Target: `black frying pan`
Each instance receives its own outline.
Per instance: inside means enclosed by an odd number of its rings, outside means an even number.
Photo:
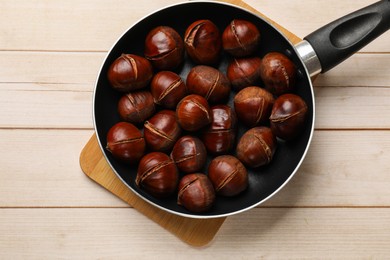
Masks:
[[[304,41],[295,46],[291,43],[275,28],[260,17],[242,8],[228,4],[216,2],[187,2],[167,7],[157,11],[142,19],[131,27],[122,35],[109,52],[103,64],[97,79],[94,95],[94,118],[95,128],[100,146],[107,160],[120,179],[134,192],[142,198],[156,206],[172,213],[184,216],[200,218],[220,217],[235,214],[252,208],[268,199],[277,192],[290,180],[301,164],[307,152],[313,134],[315,113],[313,89],[310,77],[318,73],[327,71],[351,55],[390,27],[390,0],[382,0],[332,23],[307,36]],[[105,148],[106,142],[106,134],[111,127],[120,120],[117,110],[117,103],[122,94],[115,91],[110,87],[107,77],[107,71],[111,63],[123,53],[131,53],[143,56],[145,38],[147,33],[156,26],[165,25],[173,27],[183,36],[186,28],[194,21],[200,19],[210,19],[219,27],[221,33],[232,19],[244,19],[253,22],[259,29],[261,33],[261,45],[256,55],[262,57],[268,52],[277,51],[288,55],[296,65],[299,71],[295,92],[305,100],[309,108],[309,114],[306,127],[298,139],[292,142],[284,142],[278,139],[278,148],[270,165],[256,169],[249,169],[249,188],[237,197],[230,198],[218,197],[215,206],[209,211],[205,213],[191,213],[176,203],[176,196],[168,199],[158,199],[138,188],[135,184],[136,168],[132,168],[115,160]],[[177,71],[184,80],[188,72],[194,65],[187,58],[185,64]],[[225,55],[219,65],[219,69],[225,73],[229,57]],[[241,136],[246,129],[240,125],[237,136]],[[230,105],[232,101],[234,93],[230,97]]]

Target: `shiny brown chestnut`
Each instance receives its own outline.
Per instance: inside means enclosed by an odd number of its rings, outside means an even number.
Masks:
[[[243,134],[238,143],[236,149],[236,154],[238,159],[247,166],[254,168],[264,165],[266,165],[270,163],[276,150],[277,142],[276,138],[270,128],[261,126],[252,128]]]
[[[227,69],[227,78],[230,80],[232,88],[237,91],[249,86],[253,86],[258,84],[260,80],[260,71],[261,59],[258,57],[249,57],[247,58],[235,58],[229,62]]]
[[[220,57],[222,46],[221,36],[218,28],[212,21],[208,20],[198,20],[189,25],[185,32],[184,41],[185,48],[189,56],[195,63],[199,64],[212,65],[217,63]]]
[[[118,103],[118,112],[121,118],[125,121],[136,124],[143,123],[145,120],[153,115],[155,111],[155,107],[152,94],[148,91],[134,91],[136,92],[131,92],[123,95],[120,99]]]
[[[245,88],[238,92],[234,98],[234,105],[235,111],[239,120],[249,127],[253,127],[268,120],[274,101],[273,95],[264,89],[256,86],[251,86]]]
[[[263,57],[260,69],[260,74],[263,81],[267,90],[273,94],[278,96],[285,93],[290,92],[294,89],[296,80],[296,68],[294,64],[288,57],[281,53],[276,52],[272,52],[267,54]]]
[[[137,55],[131,54],[123,54],[115,60],[110,66],[108,70],[107,76],[111,86],[116,90],[122,92],[128,92],[140,89],[146,87],[149,83],[153,75],[153,69],[151,64],[148,60],[143,57]]]
[[[237,118],[235,113],[233,109],[227,105],[217,105],[212,107],[211,108],[211,115],[212,120],[210,125],[205,128],[201,135],[201,138],[207,149],[210,153],[215,154],[225,154],[229,152],[234,148],[237,129]]]
[[[145,56],[153,65],[156,69],[161,70],[172,70],[176,68],[183,62],[184,58],[184,45],[183,40],[176,30],[168,26],[158,26],[150,31],[147,35],[145,41],[145,48],[144,52]]]
[[[213,103],[221,103],[225,102],[228,98],[230,93],[231,87],[230,82],[226,76],[222,72],[217,69],[210,66],[203,65],[199,65],[192,68],[187,75],[186,84],[188,92],[192,94],[197,94],[205,97],[208,102]]]
[[[230,54],[235,57],[242,57],[252,55],[256,50],[259,46],[260,40],[260,33],[257,27],[252,23],[246,20],[234,19],[230,23],[225,29],[222,35],[222,41],[223,49]]]
[[[208,210],[212,207],[215,202],[215,191],[213,186],[210,180],[205,174],[201,173],[192,173],[184,176],[180,181],[178,187],[178,196],[177,201],[178,205],[183,205],[188,211],[199,213],[204,212]]]
[[[229,155],[222,155],[213,159],[210,163],[208,169],[208,176],[213,185],[215,190],[218,195],[227,196],[229,197],[237,195],[245,190],[248,186],[248,175],[247,171],[245,167],[236,157]]]
[[[192,173],[199,172],[204,166],[206,162],[207,154],[206,148],[203,143],[199,138],[192,136],[187,135],[180,138],[175,144],[173,148],[171,153],[171,157],[174,161],[181,172],[186,173]]]
[[[144,190],[153,196],[160,198],[168,197],[174,193],[177,189],[178,184],[179,180],[179,173],[175,164],[171,158],[167,155],[163,153],[159,152],[151,152],[142,157],[139,163],[135,182],[137,186]]]
[[[112,154],[114,158],[129,164],[134,164],[138,162],[140,158],[144,155],[145,149],[145,141],[140,130],[132,124],[127,122],[119,122],[112,126],[109,130],[107,134],[107,140],[106,149]]]
[[[191,131],[196,131],[207,125],[211,123],[212,118],[211,117],[211,113],[209,105],[206,99],[199,95],[194,94],[190,94],[182,99],[177,106],[176,111],[176,117],[179,124],[184,130]]]
[[[147,146],[153,151],[161,151],[165,152],[170,150],[174,146],[175,142],[179,139],[181,133],[181,129],[176,119],[175,112],[170,110],[162,110],[157,113],[152,117],[144,123],[144,136]]]
[[[285,140],[289,140],[293,139],[301,133],[305,125],[305,122],[307,117],[308,109],[307,105],[303,99],[299,96],[294,94],[285,94],[278,97],[274,103],[270,117],[270,123],[271,129],[277,137]]]
[[[160,71],[153,77],[150,85],[153,98],[155,103],[169,109],[175,109],[178,103],[181,99],[185,97],[186,93],[186,86],[184,82],[181,77],[177,74],[171,71]]]

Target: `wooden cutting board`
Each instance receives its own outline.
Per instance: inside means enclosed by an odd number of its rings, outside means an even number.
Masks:
[[[80,155],[80,165],[82,170],[88,177],[108,190],[130,205],[153,221],[157,223],[161,226],[175,235],[183,241],[193,246],[203,246],[207,244],[213,239],[226,218],[202,219],[195,219],[178,216],[164,211],[146,202],[133,193],[116,175],[111,169],[104,156],[98,144],[96,134],[94,134],[83,149]],[[237,5],[249,10],[260,15],[282,31],[291,42],[296,43],[301,39],[291,33],[260,13],[256,10],[241,0],[223,0],[225,2]]]

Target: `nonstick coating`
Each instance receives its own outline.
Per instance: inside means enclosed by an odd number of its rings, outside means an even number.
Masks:
[[[199,218],[221,217],[231,215],[251,208],[266,200],[279,190],[294,174],[302,161],[312,136],[314,120],[314,103],[311,83],[303,64],[297,55],[293,46],[279,31],[259,17],[242,8],[227,4],[212,2],[186,2],[161,9],[142,19],[124,33],[109,52],[103,64],[97,79],[94,95],[94,112],[95,128],[101,148],[109,163],[115,172],[131,190],[147,201],[167,211],[183,216]],[[237,197],[227,198],[218,196],[214,207],[206,213],[191,213],[181,206],[177,205],[176,195],[166,199],[157,199],[135,186],[136,167],[130,167],[115,160],[105,148],[106,144],[106,135],[109,129],[120,120],[117,110],[117,103],[122,94],[117,92],[111,88],[107,78],[107,72],[111,63],[123,53],[131,53],[143,56],[145,38],[147,33],[156,26],[164,25],[173,27],[183,37],[185,30],[190,24],[199,19],[208,19],[212,21],[219,27],[221,34],[226,26],[234,19],[242,19],[249,20],[257,26],[261,33],[261,44],[256,55],[263,57],[267,52],[276,51],[289,55],[298,68],[298,75],[295,92],[305,100],[309,109],[306,127],[298,139],[292,142],[285,142],[278,139],[278,146],[272,162],[267,166],[254,169],[248,169],[249,179],[249,188]],[[185,63],[177,72],[185,80],[190,69],[195,66],[187,57]],[[225,74],[228,62],[231,57],[225,54],[217,67]],[[247,128],[240,124],[237,140]],[[235,93],[231,92],[229,103],[231,105]]]

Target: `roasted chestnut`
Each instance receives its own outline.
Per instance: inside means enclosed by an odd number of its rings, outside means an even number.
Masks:
[[[170,157],[164,153],[158,152],[151,152],[142,157],[139,163],[135,182],[137,186],[146,191],[153,196],[161,198],[171,196],[177,189],[179,178],[179,174],[176,165]]]
[[[248,175],[247,171],[245,167],[236,157],[229,155],[223,155],[215,158],[210,162],[208,169],[208,176],[213,185],[215,190],[217,194],[224,196],[234,196],[240,193],[246,189],[248,185]]]
[[[175,144],[173,148],[171,153],[171,157],[174,161],[181,172],[186,173],[192,173],[199,172],[204,166],[206,162],[207,154],[206,149],[203,143],[199,138],[192,136],[187,135],[180,138]]]
[[[253,127],[268,120],[274,101],[273,95],[264,89],[256,86],[251,86],[245,88],[238,92],[234,98],[234,105],[235,111],[239,120],[249,127]]]
[[[186,29],[184,39],[185,48],[189,57],[196,63],[199,64],[211,65],[217,63],[219,59],[222,48],[221,37],[218,27],[214,23],[209,20],[199,20],[194,22]]]
[[[148,118],[153,115],[155,111],[155,107],[152,95],[149,91],[134,91],[136,92],[131,92],[123,95],[120,99],[118,103],[118,111],[121,118],[125,121],[136,124],[142,123]]]
[[[210,153],[215,154],[222,154],[230,152],[234,147],[237,128],[237,120],[236,115],[233,109],[226,105],[217,105],[211,108],[211,115],[212,120],[210,125],[206,127],[204,131],[202,131],[201,138],[207,149]]]
[[[248,58],[236,58],[230,61],[227,68],[227,78],[230,80],[232,88],[237,91],[249,86],[253,86],[258,84],[260,80],[260,71],[261,59],[258,57],[250,57]]]
[[[183,40],[176,30],[168,26],[158,26],[150,31],[147,35],[145,41],[145,48],[144,52],[145,56],[153,65],[156,69],[161,70],[172,70],[176,68],[183,62],[184,58],[184,45]]]
[[[176,111],[176,117],[180,126],[185,130],[190,131],[196,131],[207,125],[211,123],[211,113],[210,108],[207,101],[203,96],[192,94],[185,97],[181,100],[177,106]]]
[[[156,114],[144,123],[144,135],[147,146],[153,151],[161,151],[165,152],[170,150],[179,138],[181,133],[181,129],[176,119],[175,112],[170,110],[162,110]]]
[[[198,213],[207,211],[212,207],[215,201],[215,191],[213,186],[210,180],[205,174],[201,173],[192,173],[184,176],[180,181],[178,187],[178,196],[177,203],[185,207],[189,211]]]
[[[123,92],[128,92],[132,91],[146,87],[149,83],[153,75],[153,69],[151,63],[146,59],[140,56],[132,54],[123,54],[115,60],[109,67],[107,76],[110,83],[113,88],[118,91]]]
[[[181,77],[177,74],[173,72],[169,71],[160,71],[153,77],[150,85],[153,98],[155,103],[169,109],[175,109],[178,103],[186,94],[186,86],[184,82]]]
[[[259,45],[260,41],[260,33],[257,27],[252,23],[246,20],[234,19],[230,23],[225,29],[222,35],[222,41],[223,49],[230,54],[235,57],[242,57],[246,56],[251,55],[255,52]]]
[[[267,90],[273,94],[278,96],[285,93],[292,91],[295,85],[296,79],[296,68],[294,64],[288,57],[281,53],[275,52],[270,52],[263,57],[260,69],[260,74],[263,81]]]
[[[285,94],[280,96],[275,100],[270,117],[270,123],[271,129],[277,137],[285,140],[289,140],[293,139],[302,132],[303,128],[304,128],[308,110],[308,108],[304,100],[300,96],[293,94]]]
[[[107,134],[107,141],[106,148],[113,156],[115,158],[126,163],[133,164],[137,163],[144,154],[145,150],[145,142],[141,132],[137,127],[130,123],[126,122],[119,122],[112,126],[109,130]]]
[[[255,127],[250,129],[242,135],[237,145],[236,152],[237,158],[243,163],[247,166],[253,168],[268,164],[270,163],[276,150],[277,142],[276,138],[270,128],[262,126],[263,127]]]
[[[189,93],[196,94],[200,95],[206,98],[207,101],[211,103],[221,103],[225,102],[228,98],[231,90],[230,82],[226,76],[222,72],[217,69],[210,66],[198,65],[191,69],[187,76],[186,83],[187,89]]]

